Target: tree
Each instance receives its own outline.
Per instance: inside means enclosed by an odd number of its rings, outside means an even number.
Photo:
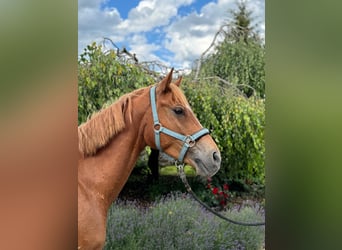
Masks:
[[[215,37],[224,34],[223,40],[218,43],[215,39],[211,46],[215,46],[213,52],[205,57],[203,56],[209,49],[202,54],[200,71],[195,73],[200,76],[194,85],[188,84],[183,85],[189,101],[203,126],[209,128],[213,137],[217,143],[221,152],[222,162],[220,171],[212,180],[235,182],[243,184],[248,183],[254,183],[263,186],[265,182],[265,145],[264,138],[265,116],[265,46],[252,25],[252,11],[249,11],[244,1],[239,1],[236,11],[230,11],[233,20],[223,25]]]
[[[232,10],[229,12],[233,15],[233,20],[229,23],[231,26],[231,36],[235,41],[236,42],[243,41],[247,44],[249,39],[259,39],[257,35],[258,34],[254,32],[255,27],[251,26],[253,20],[252,15],[252,11],[248,10],[246,2],[243,0],[241,0],[236,3],[238,8],[236,11]]]
[[[202,70],[201,75],[206,77],[211,76],[216,76],[223,79],[243,91],[244,94],[248,97],[253,95],[265,98],[265,47],[258,34],[251,25],[252,21],[251,17],[252,13],[247,7],[244,1],[237,2],[238,7],[237,11],[230,11],[234,19],[223,26],[229,29],[223,32],[225,36],[223,41],[216,46],[214,52],[203,60],[202,65]]]

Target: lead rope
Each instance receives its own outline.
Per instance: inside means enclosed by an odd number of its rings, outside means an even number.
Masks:
[[[187,191],[191,194],[194,199],[198,202],[205,208],[212,213],[224,220],[237,225],[248,226],[260,226],[265,225],[265,222],[260,222],[250,223],[234,221],[234,220],[228,218],[217,212],[211,208],[206,204],[199,199],[192,190],[187,180],[184,170],[184,163],[180,163],[177,161],[176,160],[175,164],[178,170],[179,175]]]

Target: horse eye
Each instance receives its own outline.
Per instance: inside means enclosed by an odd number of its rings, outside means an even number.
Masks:
[[[179,107],[177,107],[173,109],[174,113],[178,115],[183,115],[184,113],[184,112],[183,108]]]

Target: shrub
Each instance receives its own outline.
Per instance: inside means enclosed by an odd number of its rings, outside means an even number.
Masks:
[[[140,208],[137,203],[118,201],[110,208],[108,219],[107,239],[105,249],[166,249],[170,250],[175,249],[261,249],[264,241],[264,227],[244,227],[230,224],[205,211],[196,203],[186,195],[178,193],[167,196],[154,203],[148,208],[144,209]],[[261,215],[256,213],[255,209],[246,207],[239,212],[235,210],[225,212],[226,215],[237,220],[246,221],[261,220]]]
[[[134,90],[154,83],[153,78],[144,73],[142,69],[135,65],[128,62],[123,62],[119,60],[114,50],[109,50],[108,52],[104,52],[101,45],[94,43],[85,48],[78,61],[78,120],[79,124],[86,121],[91,114],[101,109],[106,103],[111,103],[124,94]]]
[[[248,96],[252,95],[253,93],[252,89],[254,89],[256,95],[260,97],[265,97],[265,49],[263,44],[259,41],[249,40],[247,44],[244,41],[232,42],[228,38],[216,47],[216,53],[213,54],[207,57],[202,64],[203,69],[201,73],[202,76],[217,76],[226,80],[235,85],[247,85],[253,88],[243,87],[240,89]]]
[[[224,209],[226,208],[228,199],[230,195],[229,190],[229,185],[226,183],[225,182],[222,186],[218,185],[213,185],[212,180],[211,178],[208,178],[207,184],[207,188],[210,192],[211,198],[211,203],[217,207],[218,205],[222,211]]]
[[[249,185],[253,183],[264,185],[265,179],[265,169],[264,165],[265,155],[264,135],[265,119],[265,105],[264,100],[257,97],[252,97],[248,98],[236,93],[234,90],[222,86],[218,81],[205,81],[195,82],[188,81],[182,85],[190,104],[203,126],[209,129],[220,150],[222,158],[221,169],[212,179],[219,179],[222,183],[227,183],[238,182]]]

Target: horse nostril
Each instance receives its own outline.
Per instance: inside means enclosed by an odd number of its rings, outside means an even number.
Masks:
[[[213,158],[215,162],[219,162],[220,161],[220,157],[218,153],[215,151],[213,154]]]

